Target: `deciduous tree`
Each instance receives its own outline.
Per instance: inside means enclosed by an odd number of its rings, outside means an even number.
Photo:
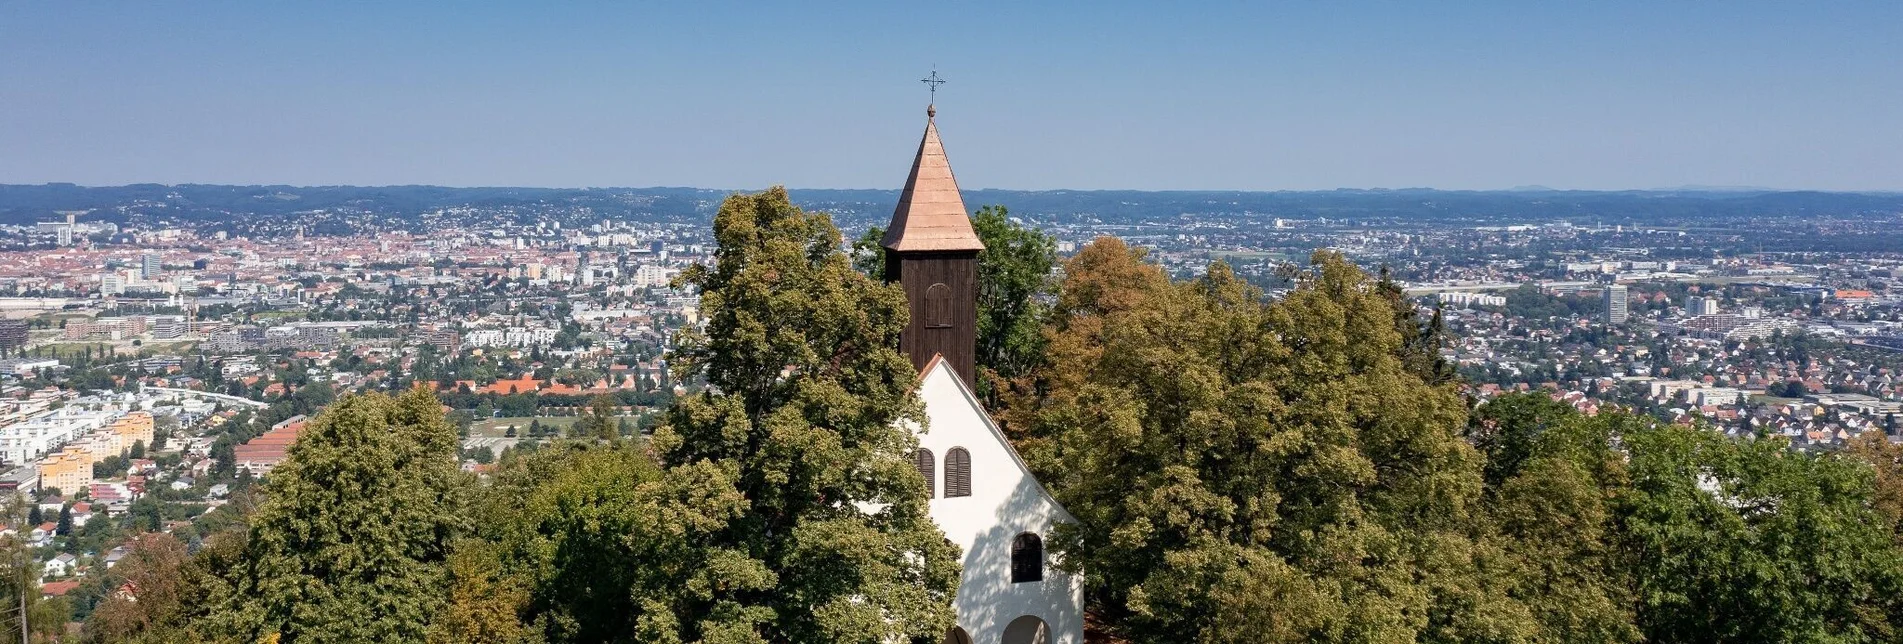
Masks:
[[[922,422],[921,406],[911,394],[918,378],[910,362],[894,349],[907,316],[903,292],[855,271],[828,216],[800,211],[779,187],[764,193],[729,197],[715,218],[715,262],[686,271],[682,281],[702,289],[706,333],[689,335],[675,358],[679,376],[704,378],[708,389],[677,402],[655,433],[652,444],[670,474],[699,480],[694,489],[735,493],[746,500],[746,511],[709,535],[697,556],[727,581],[703,586],[700,596],[643,617],[646,630],[686,641],[880,642],[941,636],[951,623],[950,603],[958,582],[957,552],[926,514],[923,481],[906,457],[916,444],[907,426]]]
[[[309,424],[267,482],[240,554],[234,559],[202,625],[206,634],[252,641],[268,637],[301,642],[422,641],[431,619],[443,606],[448,584],[444,563],[453,540],[467,529],[463,507],[463,477],[456,465],[456,435],[432,393],[418,387],[394,399],[375,393],[342,397]]]

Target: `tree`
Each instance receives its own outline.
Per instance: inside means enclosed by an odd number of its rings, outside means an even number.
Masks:
[[[1621,528],[1619,501],[1631,485],[1625,458],[1613,448],[1614,436],[1632,433],[1643,423],[1634,416],[1609,412],[1591,419],[1541,393],[1507,395],[1480,406],[1470,424],[1470,438],[1479,438],[1489,484],[1486,508],[1508,563],[1499,573],[1512,582],[1511,595],[1527,605],[1538,625],[1540,641],[1591,642],[1632,642],[1642,638],[1636,623],[1636,571]]]
[[[450,592],[445,609],[433,618],[426,639],[432,644],[509,644],[534,641],[530,624],[521,620],[519,614],[530,603],[530,584],[519,578],[501,573],[500,548],[486,542],[468,541],[457,548],[448,561]]]
[[[570,433],[572,437],[583,437],[604,440],[612,440],[618,437],[616,420],[618,402],[612,395],[597,395],[590,401],[587,412],[581,415],[571,426]]]
[[[8,619],[9,637],[19,629],[20,608],[25,608],[29,634],[32,642],[53,642],[71,616],[71,605],[63,599],[44,600],[35,582],[41,577],[42,571],[32,548],[24,540],[25,530],[14,534],[0,537],[0,606],[4,606]],[[14,524],[25,519],[27,511],[25,498],[9,494],[3,510],[8,524]]]
[[[849,250],[849,256],[855,269],[874,280],[884,280],[884,253],[883,240],[886,228],[875,224],[871,226],[858,238],[854,241]]]
[[[380,641],[422,641],[431,616],[442,607],[447,584],[444,565],[451,542],[467,528],[462,507],[464,478],[456,466],[456,436],[432,393],[417,387],[394,399],[377,393],[345,396],[310,422],[268,483],[249,528],[242,553],[224,576],[225,587],[213,597],[204,628],[217,637],[255,641],[265,636],[313,642]]]
[[[1056,263],[1055,238],[1012,221],[1006,207],[993,205],[981,207],[971,220],[974,230],[985,247],[977,256],[978,281],[977,365],[999,378],[1008,380],[1024,376],[1039,362],[1043,353],[1042,327],[1049,308],[1045,300],[1051,289],[1051,274]]]
[[[1446,342],[1442,310],[1437,304],[1430,319],[1422,322],[1414,304],[1406,298],[1405,289],[1392,278],[1389,268],[1385,265],[1380,268],[1377,289],[1387,298],[1394,313],[1394,324],[1401,337],[1401,359],[1408,370],[1429,383],[1437,385],[1452,382],[1456,376],[1454,366],[1441,357],[1440,350]]]
[[[56,534],[60,536],[64,536],[68,535],[72,532],[73,520],[71,508],[71,503],[62,505],[57,521],[56,528]]]
[[[142,459],[146,457],[147,447],[143,440],[136,440],[129,451],[129,458],[134,459]]]
[[[1649,641],[1887,641],[1903,630],[1903,610],[1896,591],[1903,582],[1903,562],[1893,540],[1894,528],[1877,507],[1869,465],[1854,458],[1793,452],[1783,439],[1731,440],[1717,432],[1648,422],[1620,436],[1629,456],[1632,484],[1619,512],[1627,549],[1633,553],[1640,601],[1636,620]]]
[[[1029,436],[1032,465],[1079,522],[1061,526],[1052,540],[1063,567],[1084,574],[1093,600],[1121,633],[1137,641],[1508,641],[1528,638],[1535,630],[1532,617],[1490,570],[1502,562],[1502,554],[1481,540],[1479,458],[1460,438],[1466,407],[1451,386],[1430,384],[1408,369],[1392,305],[1375,281],[1337,254],[1317,253],[1284,299],[1271,303],[1219,261],[1198,279],[1175,284],[1122,243],[1100,238],[1067,263],[1054,317],[1041,392],[1013,395],[1009,417]]]
[[[147,533],[132,540],[126,557],[104,574],[106,581],[105,596],[86,621],[84,632],[87,640],[102,642],[164,642],[187,641],[191,639],[184,631],[191,607],[200,599],[203,587],[196,578],[204,573],[201,566],[191,558],[184,543],[169,534]]]
[[[168,415],[160,415],[155,418],[154,438],[150,450],[155,451],[164,451],[171,436],[178,429],[179,421],[178,416]]]
[[[699,498],[744,498],[745,512],[727,519],[694,550],[677,556],[723,571],[724,583],[690,595],[645,600],[658,609],[639,616],[647,639],[743,641],[866,642],[940,638],[950,625],[958,574],[957,554],[926,513],[923,481],[906,456],[917,444],[905,424],[921,421],[921,406],[910,392],[918,378],[909,361],[894,349],[906,319],[905,294],[896,286],[880,284],[854,269],[829,218],[795,208],[782,188],[728,198],[715,218],[715,263],[686,270],[681,280],[702,290],[706,331],[687,334],[673,361],[681,377],[701,376],[709,387],[676,403],[651,441],[669,475],[689,478]]]
[[[1483,465],[1486,483],[1493,489],[1520,472],[1526,460],[1532,457],[1542,434],[1557,423],[1574,421],[1578,415],[1573,408],[1542,392],[1507,394],[1479,407],[1469,419],[1467,430],[1468,439],[1485,459]]]

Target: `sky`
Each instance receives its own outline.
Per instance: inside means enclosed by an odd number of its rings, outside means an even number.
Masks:
[[[940,73],[938,126],[964,189],[1163,189],[1506,188],[1643,189],[1700,185],[1832,190],[1903,190],[1903,1],[1576,2],[800,2],[124,2],[0,0],[0,183],[178,183],[502,186],[896,188],[903,182],[925,121],[925,74]]]

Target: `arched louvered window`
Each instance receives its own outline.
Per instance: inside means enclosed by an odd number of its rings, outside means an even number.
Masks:
[[[925,290],[923,312],[924,324],[925,328],[945,328],[953,326],[951,307],[951,288],[946,284],[941,282],[932,284]]]
[[[971,496],[970,465],[970,457],[968,451],[961,447],[955,447],[948,451],[945,460],[945,498]]]
[[[935,481],[936,476],[934,455],[929,449],[921,448],[914,453],[914,460],[915,468],[924,479],[928,498],[935,498],[935,492],[936,488]]]
[[[1044,566],[1044,551],[1040,537],[1033,533],[1022,533],[1014,539],[1011,551],[1011,579],[1013,583],[1042,581]]]

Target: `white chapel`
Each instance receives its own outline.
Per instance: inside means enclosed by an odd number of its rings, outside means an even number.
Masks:
[[[1036,479],[973,393],[976,330],[977,254],[984,248],[972,227],[935,126],[935,109],[927,108],[929,122],[884,240],[886,281],[899,283],[907,295],[911,319],[901,334],[901,349],[921,371],[919,391],[928,421],[921,433],[915,463],[928,482],[931,515],[940,528],[963,551],[961,584],[954,602],[956,625],[945,635],[946,644],[1082,644],[1084,637],[1083,580],[1054,569],[1044,546],[1055,525],[1075,520]]]

